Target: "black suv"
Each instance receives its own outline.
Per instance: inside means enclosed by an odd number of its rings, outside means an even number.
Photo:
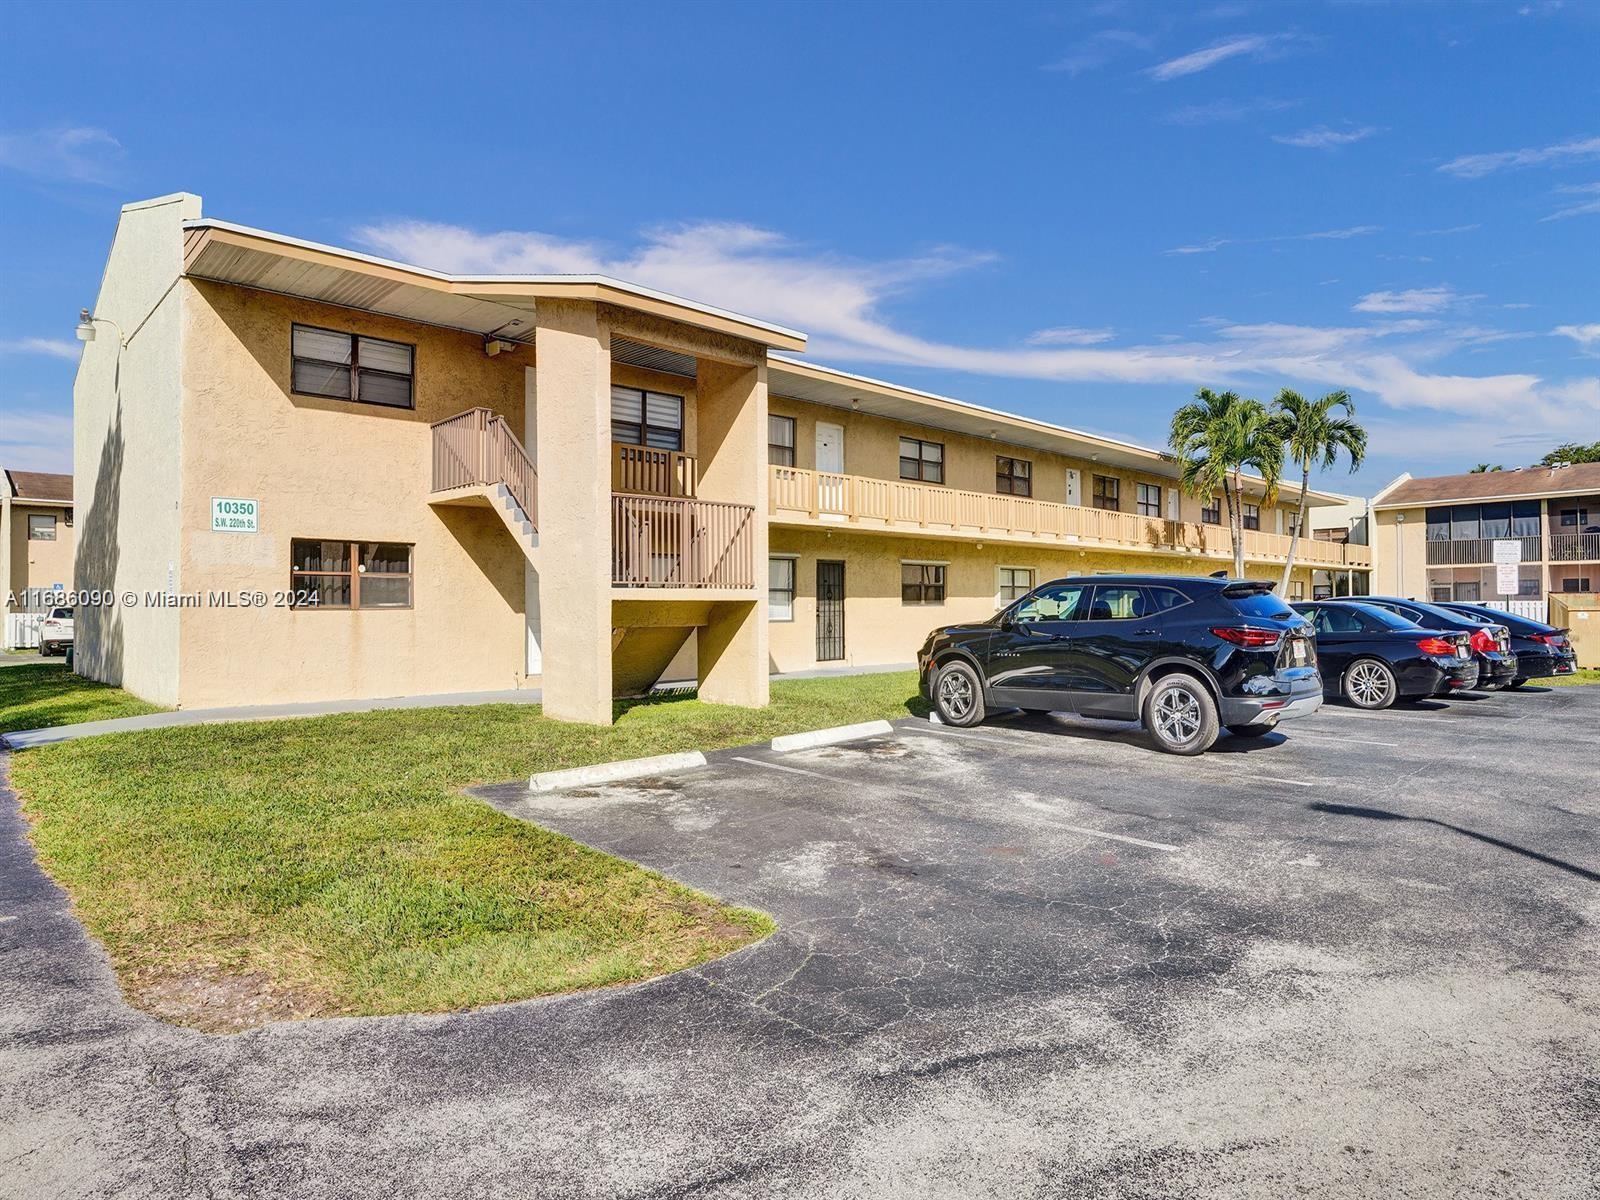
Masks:
[[[1159,750],[1188,755],[1199,754],[1215,742],[1222,725],[1238,736],[1260,736],[1284,719],[1308,715],[1321,707],[1323,695],[1311,625],[1272,593],[1272,583],[1214,578],[1128,575],[1067,578],[1044,583],[985,622],[945,627],[932,632],[917,656],[922,689],[946,724],[966,726],[980,722],[990,708],[1018,708],[1075,712],[1083,716],[1141,720]]]

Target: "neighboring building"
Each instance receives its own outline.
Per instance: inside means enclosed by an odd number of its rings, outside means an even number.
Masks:
[[[1308,511],[1308,524],[1315,539],[1341,545],[1370,546],[1371,515],[1370,500],[1354,497],[1340,497],[1342,502],[1313,508]],[[1312,584],[1313,598],[1322,599],[1337,596],[1371,594],[1370,580],[1371,572],[1346,566],[1343,570],[1336,567],[1320,568],[1313,571]]]
[[[1401,476],[1373,498],[1377,592],[1441,600],[1488,601],[1516,598],[1544,600],[1551,594],[1585,594],[1600,590],[1600,464],[1578,464],[1554,468],[1538,467],[1427,478]],[[1516,541],[1520,559],[1515,596],[1499,592],[1494,554],[1495,542]]]
[[[1222,513],[1178,492],[1176,464],[1162,452],[796,361],[803,333],[600,276],[454,276],[202,218],[198,197],[181,194],[123,208],[76,384],[76,459],[83,519],[76,587],[137,593],[140,603],[78,610],[78,669],[162,703],[189,706],[541,687],[550,716],[608,723],[613,698],[686,673],[711,701],[764,704],[770,671],[908,662],[931,626],[987,616],[1002,602],[1052,575],[1134,569],[1206,574],[1230,566]],[[1279,575],[1298,491],[1290,485],[1272,506],[1250,482],[1248,574]],[[1305,538],[1290,594],[1309,594],[1314,569],[1366,569],[1367,550]],[[213,602],[212,594],[265,594],[265,608]],[[1312,492],[1313,506],[1343,499]]]
[[[0,471],[0,602],[6,615],[42,612],[51,605],[50,593],[72,589],[74,573],[73,479],[71,475],[11,470]],[[18,624],[6,621],[8,646]]]

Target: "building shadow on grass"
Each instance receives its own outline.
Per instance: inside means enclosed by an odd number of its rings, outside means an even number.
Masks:
[[[1600,873],[1495,837],[1430,817],[1415,817],[1386,809],[1326,802],[1315,802],[1307,806],[1312,810],[1331,815],[1346,816],[1378,821],[1419,823],[1433,825],[1554,867],[1592,882],[1600,882]]]

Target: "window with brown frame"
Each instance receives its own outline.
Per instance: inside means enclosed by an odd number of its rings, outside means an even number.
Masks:
[[[945,600],[946,568],[944,564],[902,562],[902,604],[943,604]]]
[[[1242,506],[1242,524],[1244,529],[1259,531],[1261,527],[1260,518],[1260,505],[1246,502]]]
[[[938,483],[944,483],[944,444],[908,437],[900,437],[899,442],[899,473],[901,479]]]
[[[1162,488],[1158,485],[1143,483],[1136,483],[1136,509],[1139,514],[1149,517],[1161,517]]]
[[[388,609],[411,608],[413,603],[412,545],[402,543],[349,541],[326,539],[293,539],[291,545],[291,589],[295,608]]]
[[[413,345],[295,323],[292,327],[292,374],[291,389],[294,393],[411,410],[415,406],[413,393],[415,350]]]
[[[1031,461],[1003,456],[996,456],[996,493],[1022,496],[1031,496]]]
[[[1202,504],[1201,513],[1202,523],[1218,525],[1222,524],[1222,498],[1214,494],[1211,498]]]
[[[769,413],[769,464],[773,465],[795,467],[796,425],[796,418]]]
[[[1094,483],[1093,498],[1093,506],[1099,509],[1114,511],[1120,511],[1120,478],[1096,475],[1092,478]]]
[[[616,385],[611,390],[612,441],[671,451],[682,451],[684,442],[684,397]]]

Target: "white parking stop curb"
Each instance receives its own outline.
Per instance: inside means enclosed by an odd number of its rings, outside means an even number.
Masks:
[[[529,780],[529,790],[538,793],[550,792],[575,787],[595,785],[706,766],[706,758],[702,752],[690,751],[546,772],[533,775]]]
[[[774,737],[769,743],[771,751],[783,753],[855,740],[892,734],[894,728],[886,719]]]

